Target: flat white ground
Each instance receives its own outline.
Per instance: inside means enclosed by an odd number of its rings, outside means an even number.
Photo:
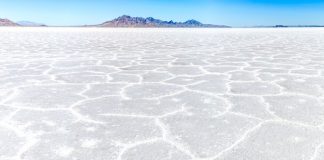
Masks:
[[[7,160],[324,160],[324,29],[117,29],[77,28],[0,28],[0,160]]]

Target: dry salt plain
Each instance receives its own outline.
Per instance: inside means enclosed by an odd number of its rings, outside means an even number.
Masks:
[[[117,29],[77,28],[0,28],[0,160],[7,160],[324,160],[324,29]]]

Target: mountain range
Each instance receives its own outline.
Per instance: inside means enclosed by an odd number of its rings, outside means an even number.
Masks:
[[[46,25],[39,23],[32,22],[28,21],[18,21],[20,22],[16,22],[19,26],[32,27],[45,27]]]
[[[150,17],[146,18],[140,17],[133,17],[126,15],[124,15],[114,19],[95,26],[104,27],[122,27],[143,28],[229,28],[229,26],[221,25],[204,24],[196,20],[190,20],[183,22],[165,21],[158,19],[157,19]]]
[[[123,28],[230,28],[230,26],[222,25],[204,24],[196,20],[188,20],[184,22],[165,21],[158,19],[157,19],[150,17],[146,18],[140,17],[133,17],[126,15],[124,15],[109,21],[107,21],[101,24],[95,25],[73,26],[74,27],[100,27]],[[14,22],[8,19],[1,19],[0,17],[0,26],[10,26],[33,27],[47,27],[47,25],[28,21],[24,21]],[[318,27],[324,27],[324,25],[275,25],[273,26],[262,26],[242,27],[245,28],[288,28],[286,27],[292,28],[296,28],[303,27],[301,28]]]
[[[150,17],[146,18],[140,17],[132,17],[127,15],[123,15],[110,21],[107,21],[101,24],[95,25],[90,25],[80,26],[83,27],[111,27],[118,28],[122,27],[127,28],[229,28],[229,26],[222,25],[204,24],[196,20],[190,20],[183,22],[165,21],[158,19],[157,19]],[[0,19],[0,26],[15,26],[36,27],[42,27],[47,26],[43,24],[26,21],[24,21],[14,22],[7,19]]]
[[[14,22],[7,19],[1,19],[0,17],[0,26],[20,26],[18,24]]]
[[[38,23],[28,21],[24,21],[14,22],[8,19],[1,19],[0,17],[0,26],[15,26],[30,27],[45,27],[46,25]]]

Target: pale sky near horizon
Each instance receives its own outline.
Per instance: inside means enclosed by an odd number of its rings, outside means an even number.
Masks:
[[[152,17],[164,20],[185,21],[189,19],[195,19],[204,23],[217,24],[221,24],[233,26],[277,25],[275,24],[292,25],[324,25],[324,0],[0,0],[0,18],[7,18],[16,21],[30,21],[60,26],[73,25],[98,24],[125,14],[133,16]]]

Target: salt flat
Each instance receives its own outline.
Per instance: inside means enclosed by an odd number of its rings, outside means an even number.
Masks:
[[[324,28],[313,29],[178,29],[110,29],[88,28],[0,28],[0,160],[7,160],[324,160]]]

